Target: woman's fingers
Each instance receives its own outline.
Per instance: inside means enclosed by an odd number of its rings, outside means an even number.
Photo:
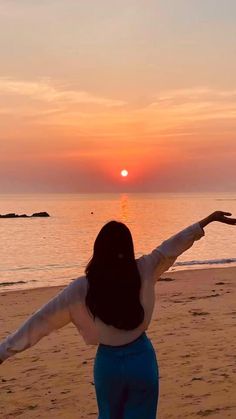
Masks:
[[[216,221],[232,225],[236,225],[236,218],[227,218],[233,215],[229,212],[221,211],[215,211],[211,216],[213,221]]]
[[[236,219],[234,218],[224,218],[224,222],[228,224],[235,225],[236,225]]]

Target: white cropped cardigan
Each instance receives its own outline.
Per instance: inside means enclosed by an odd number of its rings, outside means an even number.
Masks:
[[[3,340],[0,344],[0,360],[4,361],[8,358],[36,344],[39,340],[53,331],[62,327],[71,322],[75,325],[84,340],[86,344],[97,345],[100,343],[111,345],[122,345],[132,341],[148,328],[152,317],[155,300],[155,284],[160,275],[166,271],[172,266],[177,257],[193,245],[194,241],[198,240],[205,234],[199,223],[195,223],[186,228],[170,238],[154,249],[151,253],[142,256],[136,260],[141,278],[140,300],[145,312],[144,321],[135,329],[130,331],[122,330],[107,325],[98,318],[93,319],[85,304],[85,300],[88,283],[85,275],[74,280],[57,295],[25,321],[18,329]]]

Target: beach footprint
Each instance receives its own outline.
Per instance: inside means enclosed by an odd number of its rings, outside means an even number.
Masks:
[[[205,311],[201,311],[201,309],[191,309],[193,310],[189,310],[189,313],[193,315],[194,316],[205,316],[210,314],[210,313]]]

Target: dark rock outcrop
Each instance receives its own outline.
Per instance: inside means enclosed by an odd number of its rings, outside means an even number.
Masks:
[[[1,215],[0,216],[2,218],[14,218],[19,216],[14,213],[7,213],[9,214]]]
[[[49,217],[49,214],[46,212],[40,212],[38,213],[34,213],[33,212],[32,217]]]

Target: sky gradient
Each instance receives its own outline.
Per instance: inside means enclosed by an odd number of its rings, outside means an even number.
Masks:
[[[0,193],[15,192],[86,192],[153,191],[168,192],[235,191],[236,163],[236,2],[229,0],[124,0],[75,1],[65,0],[36,2],[31,0],[0,2],[0,47],[1,55],[0,78]],[[125,180],[119,174],[124,167],[130,172]]]

